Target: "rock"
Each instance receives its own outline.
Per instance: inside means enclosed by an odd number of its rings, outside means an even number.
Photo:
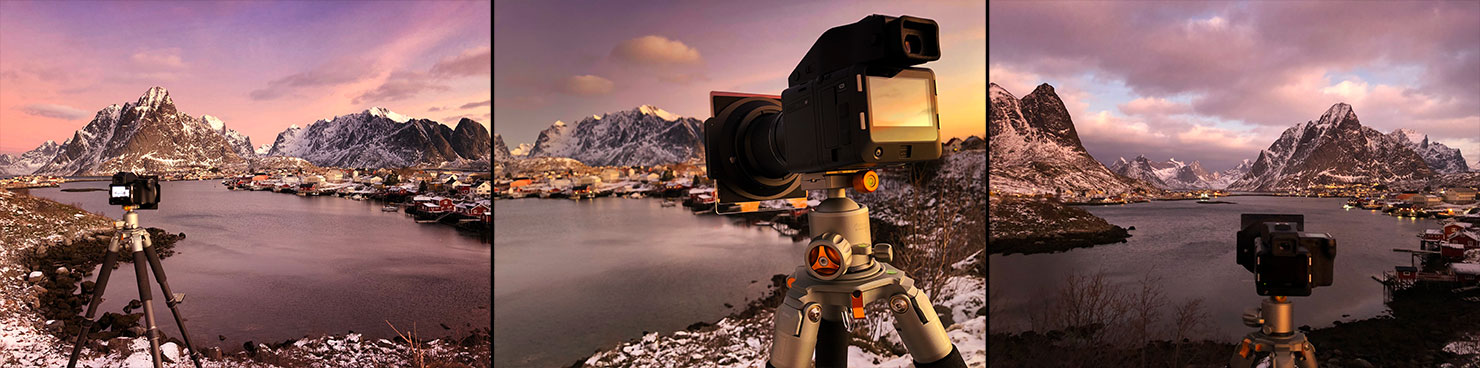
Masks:
[[[734,308],[732,307],[734,306],[729,303],[724,303],[723,305],[727,308]]]
[[[181,349],[175,342],[168,342],[161,345],[160,346],[161,353],[165,359],[170,362],[180,362]]]
[[[1133,231],[1136,230],[1136,227],[1134,226],[1130,226],[1126,229],[1129,231]]]
[[[953,314],[949,307],[939,305],[935,305],[934,308],[939,317],[942,326],[950,326],[956,323],[953,319]]]
[[[213,360],[221,360],[223,353],[219,347],[210,347],[206,352],[207,357]]]
[[[218,335],[218,340],[221,341],[225,341],[226,339],[227,338],[223,335]]]
[[[110,353],[125,356],[131,354],[131,339],[119,337],[108,340],[106,348]]]
[[[450,330],[451,328],[447,325],[444,323],[439,323],[440,326],[446,330]]]
[[[31,282],[39,282],[45,275],[40,271],[33,271],[27,276],[27,280]]]
[[[1371,368],[1376,368],[1373,364],[1364,359],[1360,358],[1355,358],[1351,363],[1351,365],[1356,367]]]
[[[249,357],[255,357],[258,351],[256,344],[255,345],[252,341],[248,341],[243,344],[243,350],[247,353]]]

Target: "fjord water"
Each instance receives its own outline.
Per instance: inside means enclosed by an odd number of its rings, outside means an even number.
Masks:
[[[159,210],[138,210],[140,226],[161,228],[170,233],[185,233],[187,237],[176,244],[174,255],[162,260],[172,291],[188,295],[181,307],[194,343],[204,347],[219,346],[226,350],[239,349],[244,342],[272,343],[319,334],[363,333],[366,338],[394,338],[387,320],[403,331],[414,325],[423,339],[463,335],[472,328],[489,327],[490,245],[446,225],[418,224],[400,212],[382,212],[379,203],[334,197],[304,197],[268,192],[230,191],[216,181],[173,181],[160,183],[162,192]],[[108,205],[106,192],[61,192],[68,188],[107,188],[108,182],[69,182],[58,188],[31,189],[30,194],[70,204],[116,219],[121,218],[122,207]],[[131,265],[115,268],[99,312],[118,312],[129,301],[139,298]],[[168,336],[180,336],[158,286],[151,281],[158,325]]]
[[[1161,313],[1163,322],[1172,320],[1170,307],[1194,298],[1203,298],[1209,327],[1202,335],[1212,339],[1232,341],[1254,329],[1243,326],[1240,316],[1244,309],[1258,306],[1261,298],[1255,294],[1253,275],[1235,262],[1235,236],[1242,213],[1277,213],[1304,214],[1306,232],[1330,233],[1338,245],[1333,286],[1316,288],[1310,297],[1293,297],[1295,326],[1328,327],[1335,321],[1347,322],[1373,317],[1385,312],[1382,286],[1369,277],[1411,262],[1407,253],[1393,253],[1392,248],[1417,249],[1416,234],[1438,225],[1435,220],[1390,217],[1374,210],[1343,209],[1344,199],[1237,196],[1224,199],[1238,204],[1199,204],[1193,201],[1169,201],[1117,206],[1081,207],[1121,227],[1136,226],[1127,243],[1109,244],[1057,253],[1026,255],[994,255],[989,258],[989,288],[1005,314],[993,318],[994,327],[1014,331],[1029,328],[1028,312],[1043,308],[1070,273],[1089,274],[1103,270],[1109,280],[1127,290],[1140,290],[1136,283],[1143,275],[1159,276],[1168,308]]]
[[[771,229],[734,224],[720,215],[695,216],[683,207],[662,207],[658,199],[597,198],[593,200],[537,199],[502,200],[495,202],[494,298],[497,333],[494,337],[494,366],[541,367],[568,366],[597,349],[640,336],[646,331],[669,333],[699,321],[712,322],[743,307],[746,301],[764,296],[773,274],[788,274],[799,265],[803,243],[794,242]]]

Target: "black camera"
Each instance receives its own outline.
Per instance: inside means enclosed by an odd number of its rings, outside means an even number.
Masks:
[[[871,168],[883,165],[938,159],[941,153],[934,73],[930,69],[910,67],[939,59],[938,25],[932,20],[907,16],[870,15],[855,23],[835,27],[823,33],[788,77],[789,87],[778,96],[717,92],[711,93],[712,117],[704,122],[708,175],[716,181],[718,202],[729,203],[803,197],[807,188],[804,183],[822,174]]]
[[[1309,296],[1313,288],[1332,285],[1334,260],[1336,253],[1336,242],[1329,234],[1303,232],[1303,215],[1287,214],[1241,214],[1241,229],[1237,233],[1236,259],[1238,263],[1256,275],[1255,283],[1257,293],[1262,296]]]
[[[118,172],[112,176],[112,181],[109,188],[109,205],[134,206],[138,209],[157,209],[160,198],[160,188],[157,176],[141,176],[128,172]]]

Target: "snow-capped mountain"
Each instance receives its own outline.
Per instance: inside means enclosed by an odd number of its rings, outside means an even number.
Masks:
[[[508,151],[514,157],[525,157],[533,147],[533,145],[529,143],[521,143]]]
[[[34,173],[52,175],[109,175],[118,171],[132,171],[138,173],[157,173],[194,168],[225,167],[245,165],[244,161],[226,135],[224,124],[218,129],[213,128],[213,124],[178,111],[165,88],[153,86],[134,102],[109,106],[99,111],[91,122],[64,143],[60,152]]]
[[[1437,173],[1462,173],[1470,171],[1470,167],[1464,160],[1459,149],[1451,148],[1438,142],[1431,141],[1427,135],[1408,129],[1398,129],[1388,134],[1392,137],[1401,142],[1420,156],[1429,167]]]
[[[505,161],[510,160],[512,156],[502,138],[500,134],[495,133],[493,137],[493,155],[495,161]]]
[[[1142,155],[1140,155],[1133,160],[1127,160],[1122,157],[1108,167],[1111,171],[1124,176],[1141,180],[1161,188],[1182,190],[1193,189],[1223,189],[1243,175],[1247,170],[1249,164],[1248,160],[1238,167],[1220,172],[1207,171],[1197,160],[1189,164],[1173,159],[1160,162],[1154,162]]]
[[[13,175],[27,175],[33,173],[38,168],[44,165],[54,158],[61,151],[62,145],[48,139],[35,149],[23,153],[19,155],[0,154],[0,176]]]
[[[489,144],[491,139],[486,128],[474,121],[466,118],[459,121],[455,130],[432,120],[410,118],[380,107],[374,107],[362,112],[318,120],[305,127],[293,125],[279,133],[267,155],[299,157],[319,166],[392,168],[465,162],[485,161],[490,158]]]
[[[990,179],[994,190],[1010,193],[1054,193],[1062,191],[1109,194],[1159,190],[1151,184],[1113,173],[1088,153],[1082,145],[1067,110],[1050,85],[1044,83],[1020,100],[998,85],[991,83],[989,89],[991,103],[989,115],[988,136],[990,159]]]
[[[1427,180],[1434,173],[1423,159],[1396,136],[1383,134],[1374,129],[1362,126],[1351,106],[1345,103],[1337,103],[1328,109],[1318,120],[1296,125],[1288,129],[1267,149],[1260,152],[1249,173],[1230,185],[1228,189],[1251,191],[1276,191],[1304,188],[1311,185]]]
[[[257,156],[264,156],[268,154],[273,146],[273,144],[264,144],[257,146],[254,150],[254,154]]]
[[[200,119],[224,137],[237,153],[244,158],[251,158],[257,155],[249,138],[234,130],[228,129],[223,121],[216,117],[209,115],[202,115]]]
[[[572,125],[559,120],[540,133],[533,147],[529,149],[527,157],[569,157],[593,166],[652,165],[683,162],[703,159],[704,150],[703,145],[702,120],[679,116],[649,105],[643,105],[633,109],[585,118]]]

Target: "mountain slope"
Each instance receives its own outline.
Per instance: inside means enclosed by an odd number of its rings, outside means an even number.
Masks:
[[[1459,150],[1440,143],[1431,141],[1428,136],[1409,129],[1398,129],[1388,134],[1389,136],[1402,143],[1420,156],[1429,167],[1437,173],[1447,174],[1468,172],[1471,168],[1464,160]]]
[[[1268,149],[1262,150],[1248,173],[1231,185],[1228,189],[1251,191],[1278,191],[1305,188],[1312,185],[1348,183],[1393,182],[1413,180],[1426,180],[1434,174],[1421,157],[1397,138],[1363,126],[1351,106],[1345,103],[1337,103],[1331,107],[1316,121],[1311,121],[1288,128]]]
[[[988,126],[988,146],[991,157],[989,172],[993,189],[1005,193],[1043,194],[1067,191],[1109,194],[1160,190],[1143,181],[1115,174],[1091,156],[1082,145],[1067,110],[1050,85],[1044,83],[1020,100],[993,82],[988,88],[991,101]]]
[[[493,139],[494,148],[493,149],[493,156],[495,161],[502,162],[510,160],[512,157],[500,134],[494,134]]]
[[[48,139],[36,148],[18,155],[0,154],[0,176],[9,175],[27,175],[32,173],[50,161],[61,151],[62,145]]]
[[[36,173],[54,175],[109,175],[117,171],[128,171],[154,173],[213,167],[242,166],[245,162],[221,131],[213,129],[209,123],[178,111],[167,91],[161,87],[152,87],[134,102],[121,105],[111,105],[99,111],[91,122],[64,143],[60,153],[46,164],[37,169]]]
[[[210,115],[202,115],[200,119],[225,138],[230,146],[243,158],[251,158],[257,155],[249,137],[247,137],[234,130],[228,129],[225,124],[220,119]]]
[[[375,107],[361,112],[316,121],[303,128],[295,124],[279,133],[267,155],[299,157],[319,166],[382,168],[387,167],[405,167],[489,160],[488,146],[490,138],[486,129],[472,120],[464,119],[460,121],[456,130],[431,120],[410,118],[379,107]]]
[[[702,121],[694,118],[681,117],[649,105],[644,105],[633,109],[585,118],[571,125],[559,120],[540,133],[533,147],[528,150],[528,157],[568,157],[595,166],[653,165],[684,162],[703,159],[703,144]]]

